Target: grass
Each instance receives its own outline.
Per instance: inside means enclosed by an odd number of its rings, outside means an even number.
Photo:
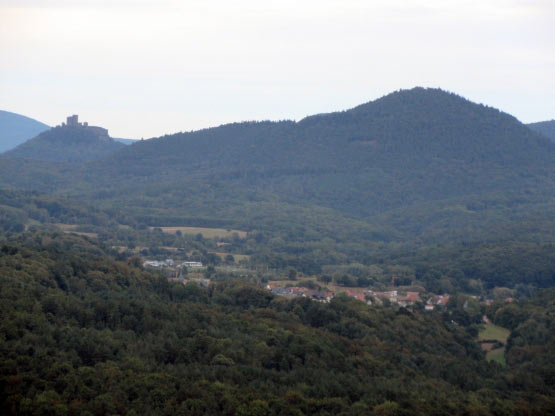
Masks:
[[[486,354],[486,360],[491,361],[495,361],[499,363],[504,366],[506,365],[505,352],[505,345],[510,334],[509,330],[493,324],[489,323],[484,325],[480,331],[478,337],[479,341],[492,340],[496,340],[503,344],[503,347],[498,348],[490,350]]]
[[[216,228],[192,227],[160,227],[164,233],[174,234],[179,230],[182,234],[193,235],[202,234],[204,238],[231,238],[235,234],[237,234],[239,238],[243,239],[247,237],[247,232],[239,230]],[[55,223],[53,225],[65,232],[73,231],[80,225],[76,224],[71,224]],[[130,226],[120,225],[120,229],[129,229]],[[84,235],[93,234],[95,233],[78,233]],[[159,227],[149,227],[151,230]]]
[[[504,344],[506,343],[508,338],[510,334],[509,330],[496,325],[489,323],[491,324],[485,324],[483,328],[479,333],[479,341],[486,340],[496,340]]]
[[[53,225],[65,232],[68,231],[74,230],[79,226],[76,224],[70,224],[58,223],[54,223]]]
[[[243,260],[247,260],[247,262],[250,258],[250,256],[248,255],[239,254],[220,252],[214,252],[214,254],[218,255],[223,261],[227,255],[231,254],[234,258],[236,262],[238,262]]]
[[[490,351],[486,354],[486,360],[491,361],[495,361],[499,363],[504,366],[506,366],[505,352],[505,348],[503,346],[502,348],[498,348]]]
[[[179,230],[182,234],[193,235],[202,234],[204,238],[231,238],[233,234],[237,234],[241,238],[246,238],[247,232],[238,230],[217,228],[189,227],[149,227],[150,229],[157,228],[161,228],[163,232],[167,233],[174,234]]]
[[[63,232],[65,233],[74,234],[91,238],[97,238],[98,236],[98,234],[97,233],[85,232],[80,232],[69,230],[64,230]]]
[[[98,234],[97,233],[89,232],[84,232],[74,231],[81,225],[77,224],[69,224],[59,223],[55,223],[51,225],[53,225],[64,232],[65,233],[69,233],[84,236],[91,238],[97,238]]]

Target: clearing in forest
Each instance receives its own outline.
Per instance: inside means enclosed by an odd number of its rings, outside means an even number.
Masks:
[[[215,254],[221,258],[223,261],[228,255],[232,255],[233,256],[235,261],[238,262],[243,260],[247,261],[250,260],[250,255],[237,254],[233,253],[221,252],[216,252],[212,253]]]
[[[489,323],[482,326],[484,327],[479,332],[478,338],[482,343],[483,349],[487,350],[486,357],[487,361],[496,361],[503,365],[506,365],[505,356],[505,345],[510,334],[509,330],[493,324]],[[491,344],[484,341],[496,341],[502,345],[501,347],[493,349]]]
[[[246,238],[247,232],[238,230],[217,228],[191,227],[170,226],[166,227],[149,227],[151,230],[155,228],[160,228],[163,232],[167,233],[174,234],[179,230],[182,234],[193,235],[201,234],[205,238],[231,238],[235,234],[237,234],[239,238]]]
[[[479,333],[479,341],[490,340],[495,340],[505,344],[510,334],[509,330],[493,324],[489,323],[484,325],[482,330]]]
[[[97,238],[99,234],[92,232],[86,232],[74,231],[81,225],[77,224],[69,224],[59,223],[55,223],[51,225],[53,225],[64,232],[64,233],[68,233],[73,234],[84,236],[91,238]]]

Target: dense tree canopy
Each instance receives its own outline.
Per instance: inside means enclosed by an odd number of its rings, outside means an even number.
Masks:
[[[109,254],[105,249],[79,237],[40,232],[20,234],[2,242],[0,250],[1,364],[2,408],[9,414],[190,414],[360,414],[366,412],[394,414],[522,414],[542,414],[554,410],[552,366],[524,367],[523,361],[548,362],[552,349],[551,338],[536,332],[536,338],[525,341],[546,350],[531,349],[524,357],[516,348],[527,348],[521,339],[533,316],[538,325],[551,325],[537,317],[538,312],[553,307],[551,293],[540,298],[529,307],[523,304],[523,314],[510,341],[509,362],[515,362],[515,371],[486,362],[468,327],[454,324],[440,315],[388,307],[376,308],[342,296],[328,305],[304,299],[285,300],[257,287],[234,280],[205,289],[195,285],[171,284]],[[494,312],[496,320],[503,320],[503,308]]]
[[[24,158],[47,161],[60,162],[80,162],[89,161],[105,157],[126,146],[125,145],[112,139],[106,135],[99,135],[98,131],[93,128],[81,127],[59,126],[43,132],[27,141],[8,151],[4,155],[11,158]]]
[[[553,291],[555,280],[555,146],[508,115],[442,91],[419,88],[395,93],[345,112],[312,116],[300,121],[238,123],[140,142],[119,150],[86,136],[76,144],[73,128],[53,129],[29,144],[47,161],[18,158],[16,152],[0,160],[0,274],[0,407],[5,414],[54,415],[152,414],[325,415],[454,415],[541,415],[555,413]],[[423,295],[450,293],[449,301],[430,312],[420,301],[406,309],[384,299],[383,306],[373,306],[340,294],[327,304],[304,298],[286,299],[261,288],[269,280],[316,289],[334,285],[338,292],[359,288],[416,290]],[[477,340],[484,316],[510,332],[501,364],[487,360]],[[170,273],[211,279],[208,287],[168,279],[168,270],[150,271],[141,267],[145,258],[203,262],[203,272],[172,269]]]

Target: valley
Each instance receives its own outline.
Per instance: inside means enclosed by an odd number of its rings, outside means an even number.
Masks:
[[[438,89],[415,88],[396,92],[346,111],[310,116],[298,121],[234,123],[197,131],[169,135],[124,145],[75,120],[43,132],[0,157],[0,322],[2,407],[12,414],[399,414],[545,414],[554,408],[553,332],[555,272],[555,144],[509,115]]]
[[[555,0],[344,1],[0,0],[0,416],[555,416]]]

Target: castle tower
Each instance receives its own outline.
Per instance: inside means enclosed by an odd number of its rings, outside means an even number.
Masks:
[[[67,116],[67,126],[76,127],[80,126],[79,125],[78,119],[78,115]]]

